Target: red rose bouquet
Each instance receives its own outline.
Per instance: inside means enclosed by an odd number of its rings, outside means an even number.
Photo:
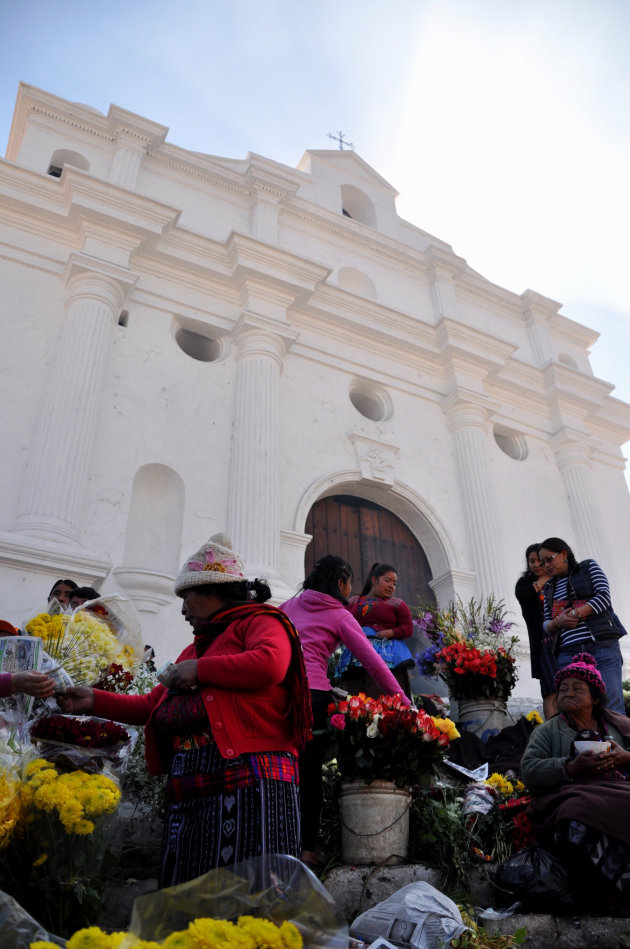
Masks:
[[[330,731],[333,738],[336,760],[343,780],[363,779],[368,782],[375,779],[393,781],[400,787],[423,784],[428,781],[436,765],[442,760],[451,740],[459,735],[452,720],[429,716],[425,711],[403,706],[400,696],[383,696],[375,700],[361,694],[330,704],[328,710]]]

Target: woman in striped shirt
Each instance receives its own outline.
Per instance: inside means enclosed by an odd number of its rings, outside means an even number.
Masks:
[[[560,668],[568,665],[576,652],[586,651],[593,655],[606,686],[607,705],[612,711],[625,714],[622,685],[623,662],[618,639],[626,632],[613,611],[608,581],[600,566],[593,559],[585,560],[578,563],[570,547],[561,538],[551,537],[542,542],[539,549],[539,563],[548,570],[550,579],[545,588],[544,614],[543,627],[547,636],[554,636],[554,651]]]

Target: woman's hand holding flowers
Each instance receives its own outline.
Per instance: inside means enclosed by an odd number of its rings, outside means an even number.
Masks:
[[[64,694],[57,695],[57,702],[64,713],[72,713],[79,714],[93,711],[94,699],[94,690],[88,687],[80,686],[67,688]]]

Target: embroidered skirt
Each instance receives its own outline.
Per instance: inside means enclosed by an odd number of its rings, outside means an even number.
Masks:
[[[565,819],[558,822],[554,835],[554,841],[571,861],[571,848],[578,848],[590,861],[595,868],[622,894],[628,905],[630,912],[630,847],[622,841],[613,838],[579,821]]]
[[[284,752],[245,754],[229,761],[222,757],[214,742],[174,754],[167,787],[168,803],[163,842],[160,887],[167,887],[191,880],[217,867],[226,866],[264,854],[282,853],[300,857],[299,791],[297,761],[293,755]]]

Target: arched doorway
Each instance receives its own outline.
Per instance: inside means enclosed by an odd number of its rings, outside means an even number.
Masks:
[[[420,544],[403,521],[390,511],[378,504],[359,497],[347,495],[335,495],[318,500],[311,509],[306,519],[305,532],[313,536],[305,552],[305,576],[309,573],[318,558],[328,553],[343,557],[352,565],[355,576],[352,594],[358,594],[371,565],[376,561],[393,563],[398,573],[397,594],[411,607],[416,606],[420,599],[435,599],[429,583],[432,575],[428,560]]]

